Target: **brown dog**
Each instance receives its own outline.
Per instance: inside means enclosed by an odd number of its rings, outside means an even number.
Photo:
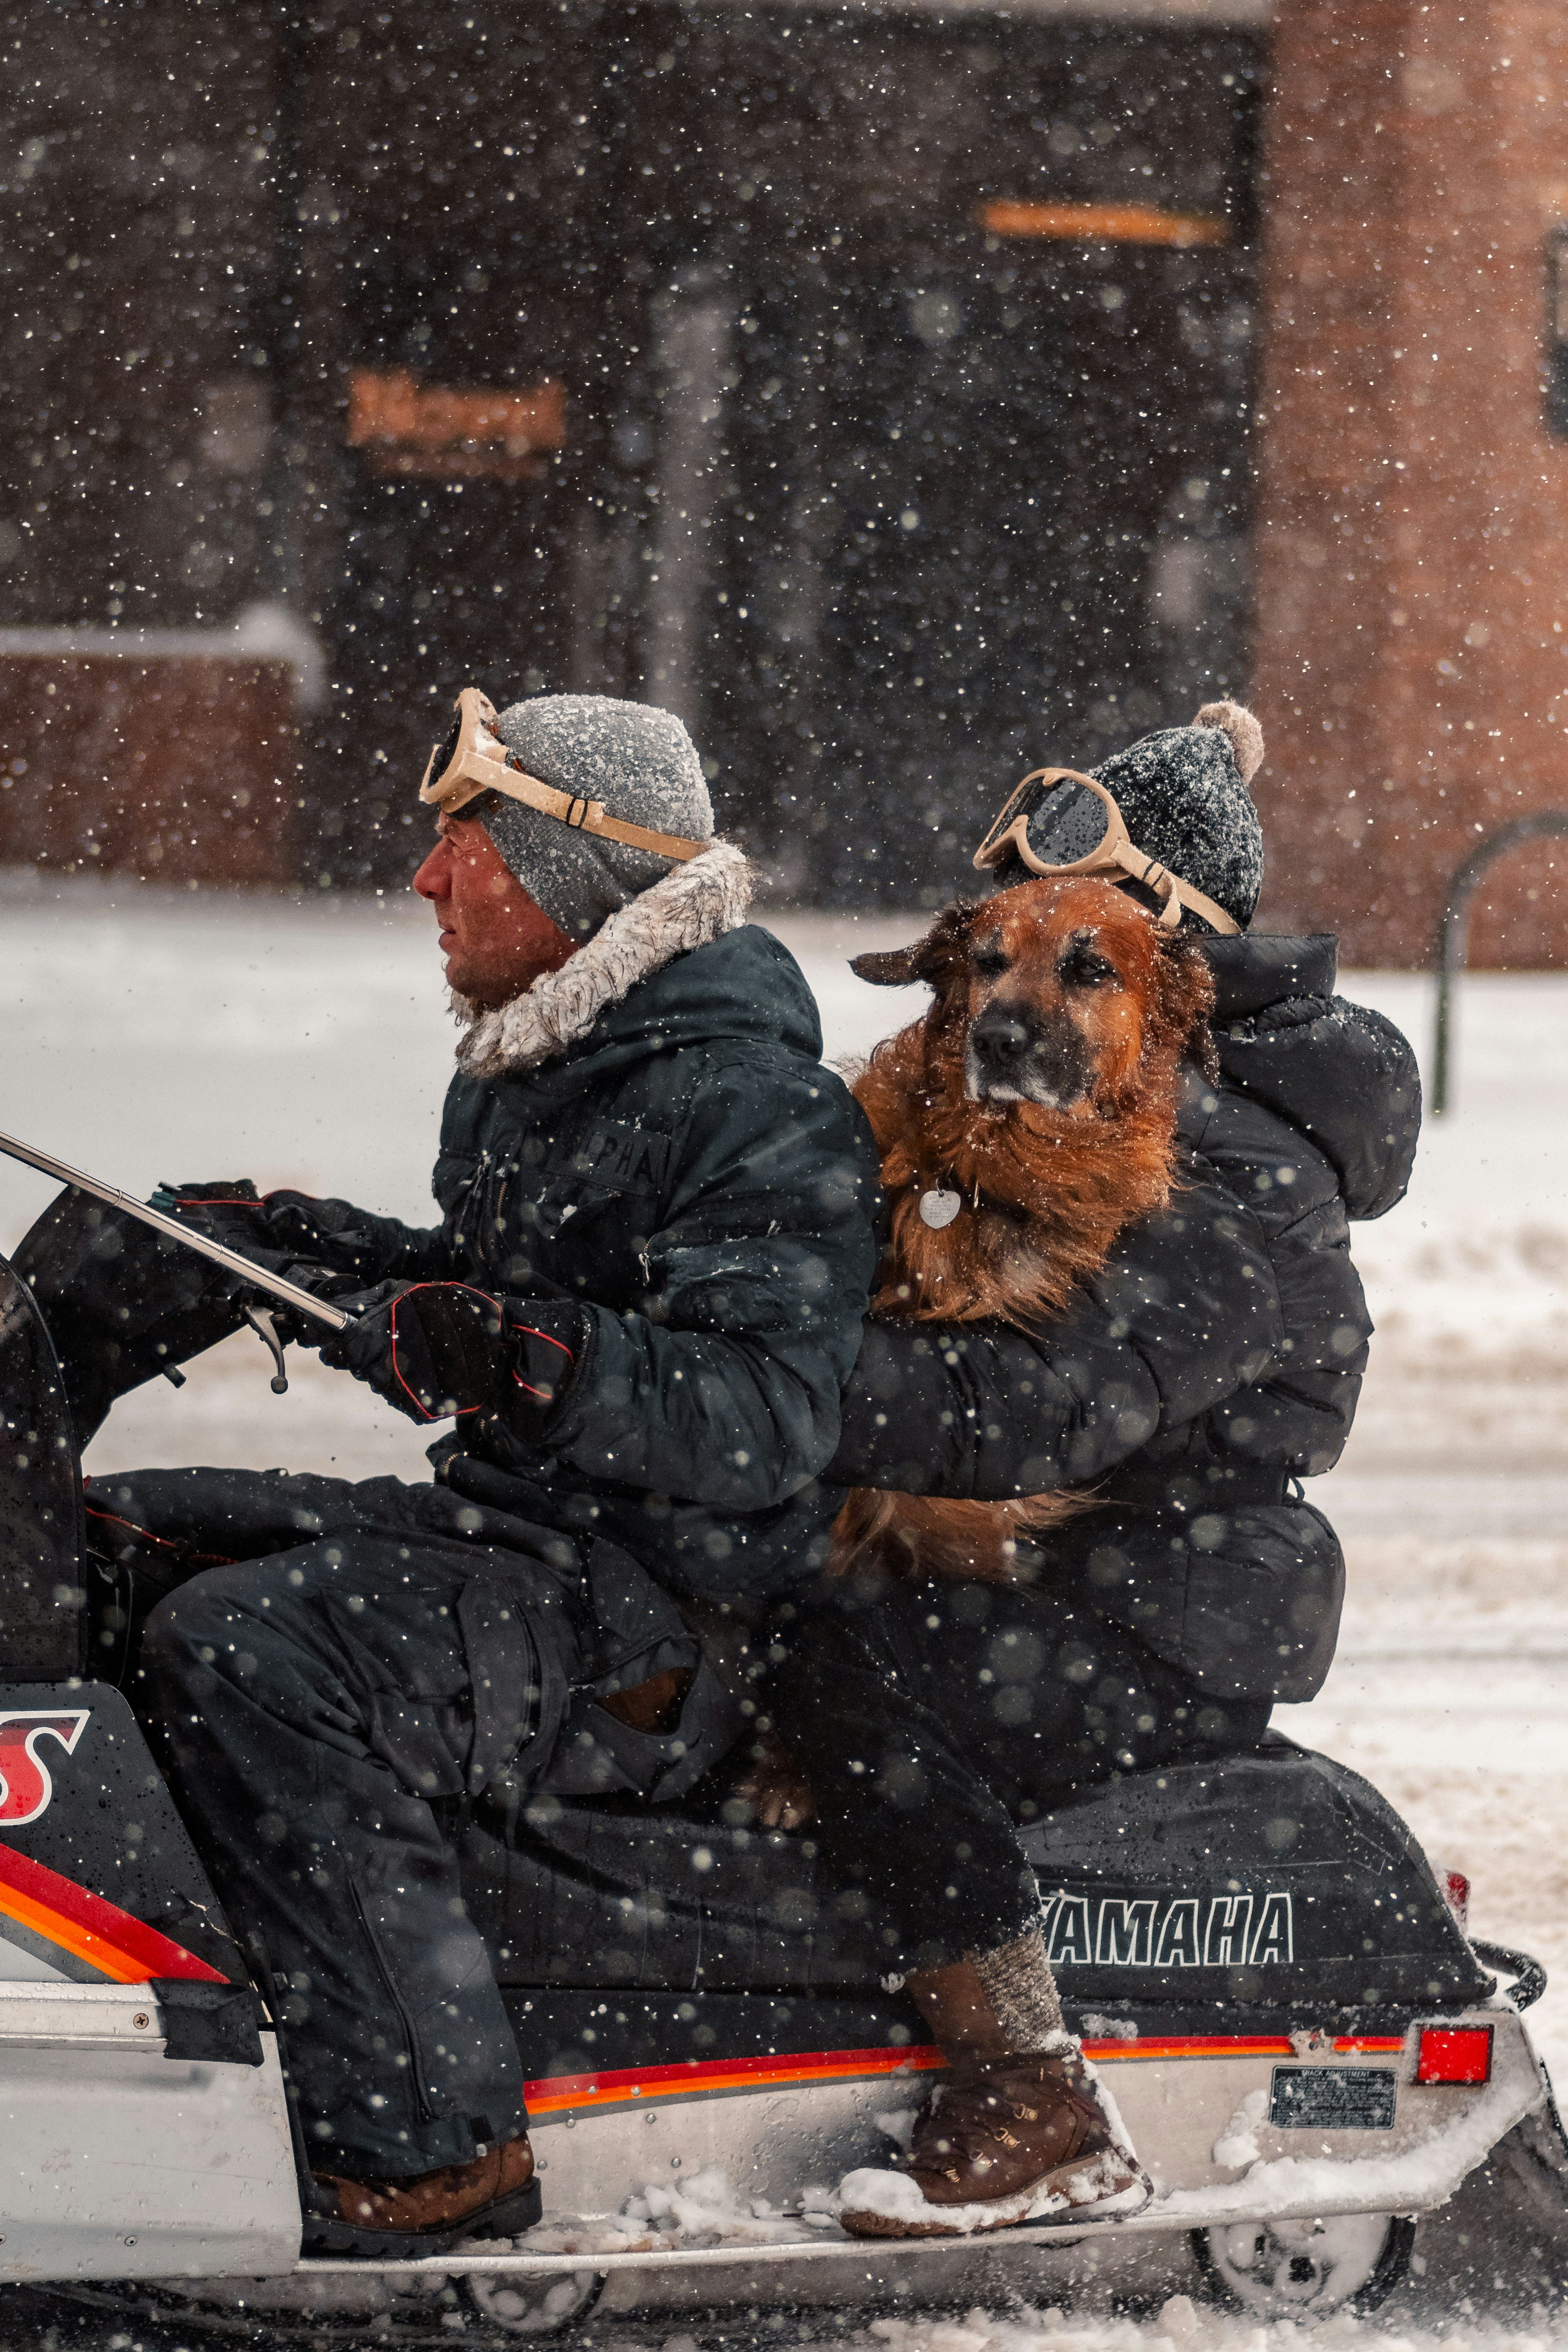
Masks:
[[[1216,1070],[1207,1023],[1214,994],[1207,962],[1192,937],[1163,928],[1127,895],[1099,879],[1033,879],[977,906],[950,908],[914,948],[855,959],[856,973],[881,985],[929,981],[936,999],[925,1017],[878,1046],[853,1085],[882,1151],[882,1182],[892,1202],[892,1230],[873,1311],[895,1319],[1037,1324],[1062,1308],[1075,1286],[1102,1265],[1120,1228],[1165,1204],[1171,1189],[1178,1076],[1184,1056]],[[1076,1498],[1045,1496],[1001,1504],[932,1500],[857,1489],[834,1525],[836,1571],[873,1562],[898,1570],[1004,1580],[1013,1574],[1017,1535],[1043,1528],[1083,1507]]]

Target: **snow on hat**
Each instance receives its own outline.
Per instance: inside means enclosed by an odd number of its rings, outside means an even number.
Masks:
[[[1145,737],[1090,772],[1116,799],[1134,845],[1207,896],[1245,929],[1255,911],[1263,879],[1264,854],[1260,824],[1248,786],[1265,756],[1261,727],[1253,714],[1237,702],[1222,700],[1201,707],[1192,726],[1165,730]]]
[[[497,731],[529,774],[564,793],[601,802],[609,816],[663,834],[706,843],[714,837],[713,809],[696,750],[683,722],[664,709],[607,697],[557,694],[515,703],[500,712]],[[496,794],[476,812],[507,866],[559,929],[579,942],[592,935],[609,917],[671,871],[676,860],[586,833],[521,802]]]

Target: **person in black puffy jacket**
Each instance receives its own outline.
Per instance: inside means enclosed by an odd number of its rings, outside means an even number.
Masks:
[[[1354,1416],[1372,1327],[1349,1248],[1348,1221],[1379,1217],[1404,1197],[1419,1125],[1419,1082],[1409,1045],[1383,1015],[1335,995],[1335,940],[1240,937],[1203,941],[1215,974],[1219,1086],[1189,1075],[1181,1108],[1178,1189],[1168,1208],[1129,1229],[1072,1309],[1046,1331],[868,1322],[828,1477],[843,1484],[989,1500],[1078,1486],[1092,1492],[1097,1507],[1051,1538],[1051,1579],[1139,1632],[1153,1649],[1221,1698],[1307,1701],[1320,1690],[1334,1652],[1343,1567],[1332,1528],[1296,1485],[1337,1463]]]
[[[434,1483],[218,1470],[136,1471],[91,1482],[86,1510],[122,1621],[144,1608],[136,1697],[157,1728],[179,1800],[279,2024],[308,2179],[307,2244],[384,2260],[444,2250],[473,2228],[507,2234],[538,2215],[519,2053],[483,1940],[463,1904],[455,1822],[487,1790],[678,1795],[730,1745],[740,1718],[662,1585],[703,1571],[737,1590],[804,1550],[832,1513],[818,1476],[834,1445],[875,1261],[876,1154],[865,1119],[841,1080],[822,1066],[816,1005],[785,948],[745,918],[754,878],[741,852],[717,839],[696,747],[673,715],[606,697],[536,697],[498,714],[473,689],[434,776],[439,835],[418,876],[465,1020],[434,1181],[442,1223],[417,1229],[342,1202],[230,1184],[173,1187],[169,1206],[267,1266],[289,1266],[348,1316],[340,1330],[303,1322],[297,1336],[436,1434]],[[76,1219],[68,1194],[20,1255],[57,1342],[73,1411],[90,1419],[127,1389],[239,1323],[230,1276],[143,1314],[131,1244]]]
[[[900,1933],[907,1985],[987,2115],[1014,2092],[1049,2117],[1033,2069],[1067,2048],[1030,1874],[1015,1832],[1074,1783],[1254,1744],[1275,1701],[1312,1697],[1333,1661],[1344,1577],[1338,1539],[1298,1484],[1337,1461],[1354,1417],[1372,1326],[1349,1251],[1349,1219],[1380,1216],[1404,1195],[1419,1127],[1419,1082],[1408,1044],[1383,1016],[1335,995],[1335,941],[1212,933],[1189,915],[1213,967],[1218,1084],[1189,1071],[1180,1114],[1181,1176],[1167,1209],[1129,1231],[1071,1312],[1047,1330],[868,1324],[829,1480],[980,1500],[1077,1488],[1090,1507],[1049,1536],[1028,1577],[1009,1587],[853,1575],[775,1613],[765,1706],[810,1787],[828,1870],[872,1896]],[[1261,839],[1246,783],[1262,747],[1250,715],[1219,705],[1197,728],[1156,734],[1100,769],[1138,847],[1207,893],[1239,925],[1249,919],[1261,878]],[[985,2122],[965,2129],[925,2116],[894,2189],[852,2185],[846,2219],[879,2234],[937,2226],[940,2204],[984,2207],[983,2181],[1012,2179]],[[785,1779],[763,1787],[764,1811],[790,1818]]]

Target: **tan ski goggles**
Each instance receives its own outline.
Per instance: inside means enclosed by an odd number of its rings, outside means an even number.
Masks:
[[[1026,776],[1010,797],[975,855],[972,865],[979,870],[994,870],[1015,852],[1030,873],[1040,876],[1124,874],[1155,890],[1163,898],[1158,921],[1171,929],[1180,923],[1183,908],[1192,908],[1221,934],[1237,934],[1241,927],[1209,898],[1135,847],[1112,792],[1092,778],[1064,768],[1043,768]]]
[[[420,789],[420,800],[449,815],[455,814],[487,792],[495,792],[525,803],[576,829],[669,858],[689,862],[714,845],[664,835],[609,817],[601,802],[570,795],[528,774],[499,738],[496,709],[481,689],[464,688],[455,706],[458,715],[455,729],[434,747]]]

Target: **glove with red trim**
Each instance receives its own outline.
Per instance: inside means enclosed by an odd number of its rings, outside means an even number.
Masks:
[[[321,1360],[350,1371],[417,1422],[425,1422],[491,1410],[539,1431],[569,1389],[580,1358],[584,1319],[581,1309],[569,1303],[503,1299],[457,1283],[407,1284],[394,1280],[338,1301],[354,1318],[345,1328],[319,1339]]]
[[[161,1183],[150,1204],[194,1224],[196,1228],[273,1271],[282,1271],[329,1298],[360,1287],[402,1255],[411,1235],[394,1220],[378,1217],[335,1198],[319,1199],[286,1189],[259,1196],[249,1179],[200,1183]]]

